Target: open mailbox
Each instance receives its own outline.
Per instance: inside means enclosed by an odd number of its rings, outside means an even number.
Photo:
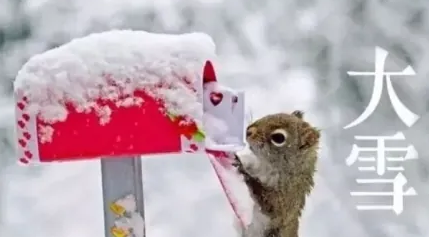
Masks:
[[[112,31],[92,35],[79,39],[31,58],[19,72],[15,82],[17,142],[19,159],[21,163],[38,162],[60,162],[76,160],[116,157],[127,157],[139,155],[178,152],[204,152],[206,148],[214,150],[234,150],[243,148],[244,110],[244,93],[234,91],[219,84],[216,79],[213,63],[215,56],[215,48],[211,38],[204,34],[196,33],[177,35],[163,35],[132,31]]]
[[[145,237],[142,170],[140,156],[145,155],[189,152],[193,153],[208,152],[211,157],[221,154],[229,154],[244,147],[244,94],[218,84],[213,64],[215,57],[215,47],[211,37],[201,33],[177,35],[154,34],[140,31],[120,30],[94,34],[75,40],[39,55],[33,56],[20,70],[15,81],[17,152],[19,162],[24,164],[96,159],[101,159],[105,227],[106,237]]]

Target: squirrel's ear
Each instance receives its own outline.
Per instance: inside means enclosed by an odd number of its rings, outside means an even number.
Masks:
[[[304,112],[300,110],[296,110],[292,112],[292,116],[293,114],[294,116],[299,118],[302,119],[303,119],[304,113]]]
[[[313,146],[319,143],[320,135],[320,130],[316,128],[312,127],[307,123],[304,123],[302,127],[300,129],[301,138],[300,141],[300,149],[305,149]]]

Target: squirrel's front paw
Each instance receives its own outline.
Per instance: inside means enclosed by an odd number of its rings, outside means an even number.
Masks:
[[[239,157],[240,156],[235,155],[234,162],[233,161],[233,166],[236,167],[237,170],[239,174],[243,175],[244,178],[247,179],[251,178],[252,176],[249,172],[249,168],[251,172],[251,170],[249,166],[249,164],[245,165],[242,162]]]
[[[243,165],[239,157],[235,154],[234,153],[234,158],[231,164],[232,166],[237,168],[238,170],[243,169]]]

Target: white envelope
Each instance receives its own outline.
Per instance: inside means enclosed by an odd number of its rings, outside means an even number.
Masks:
[[[244,140],[245,113],[244,102],[244,93],[236,91],[221,85],[217,81],[204,83],[203,88],[203,108],[204,112],[203,119],[203,124],[206,135],[206,148],[211,150],[230,151],[238,151],[243,149],[245,145]]]

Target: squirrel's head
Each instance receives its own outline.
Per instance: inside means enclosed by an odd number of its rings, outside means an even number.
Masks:
[[[293,159],[303,159],[308,154],[312,159],[316,159],[320,135],[319,131],[303,120],[303,112],[297,110],[290,114],[282,113],[268,115],[257,120],[248,126],[246,132],[246,139],[252,152],[260,159],[268,159],[267,161],[271,163],[286,163],[293,164],[304,163],[307,161]]]

